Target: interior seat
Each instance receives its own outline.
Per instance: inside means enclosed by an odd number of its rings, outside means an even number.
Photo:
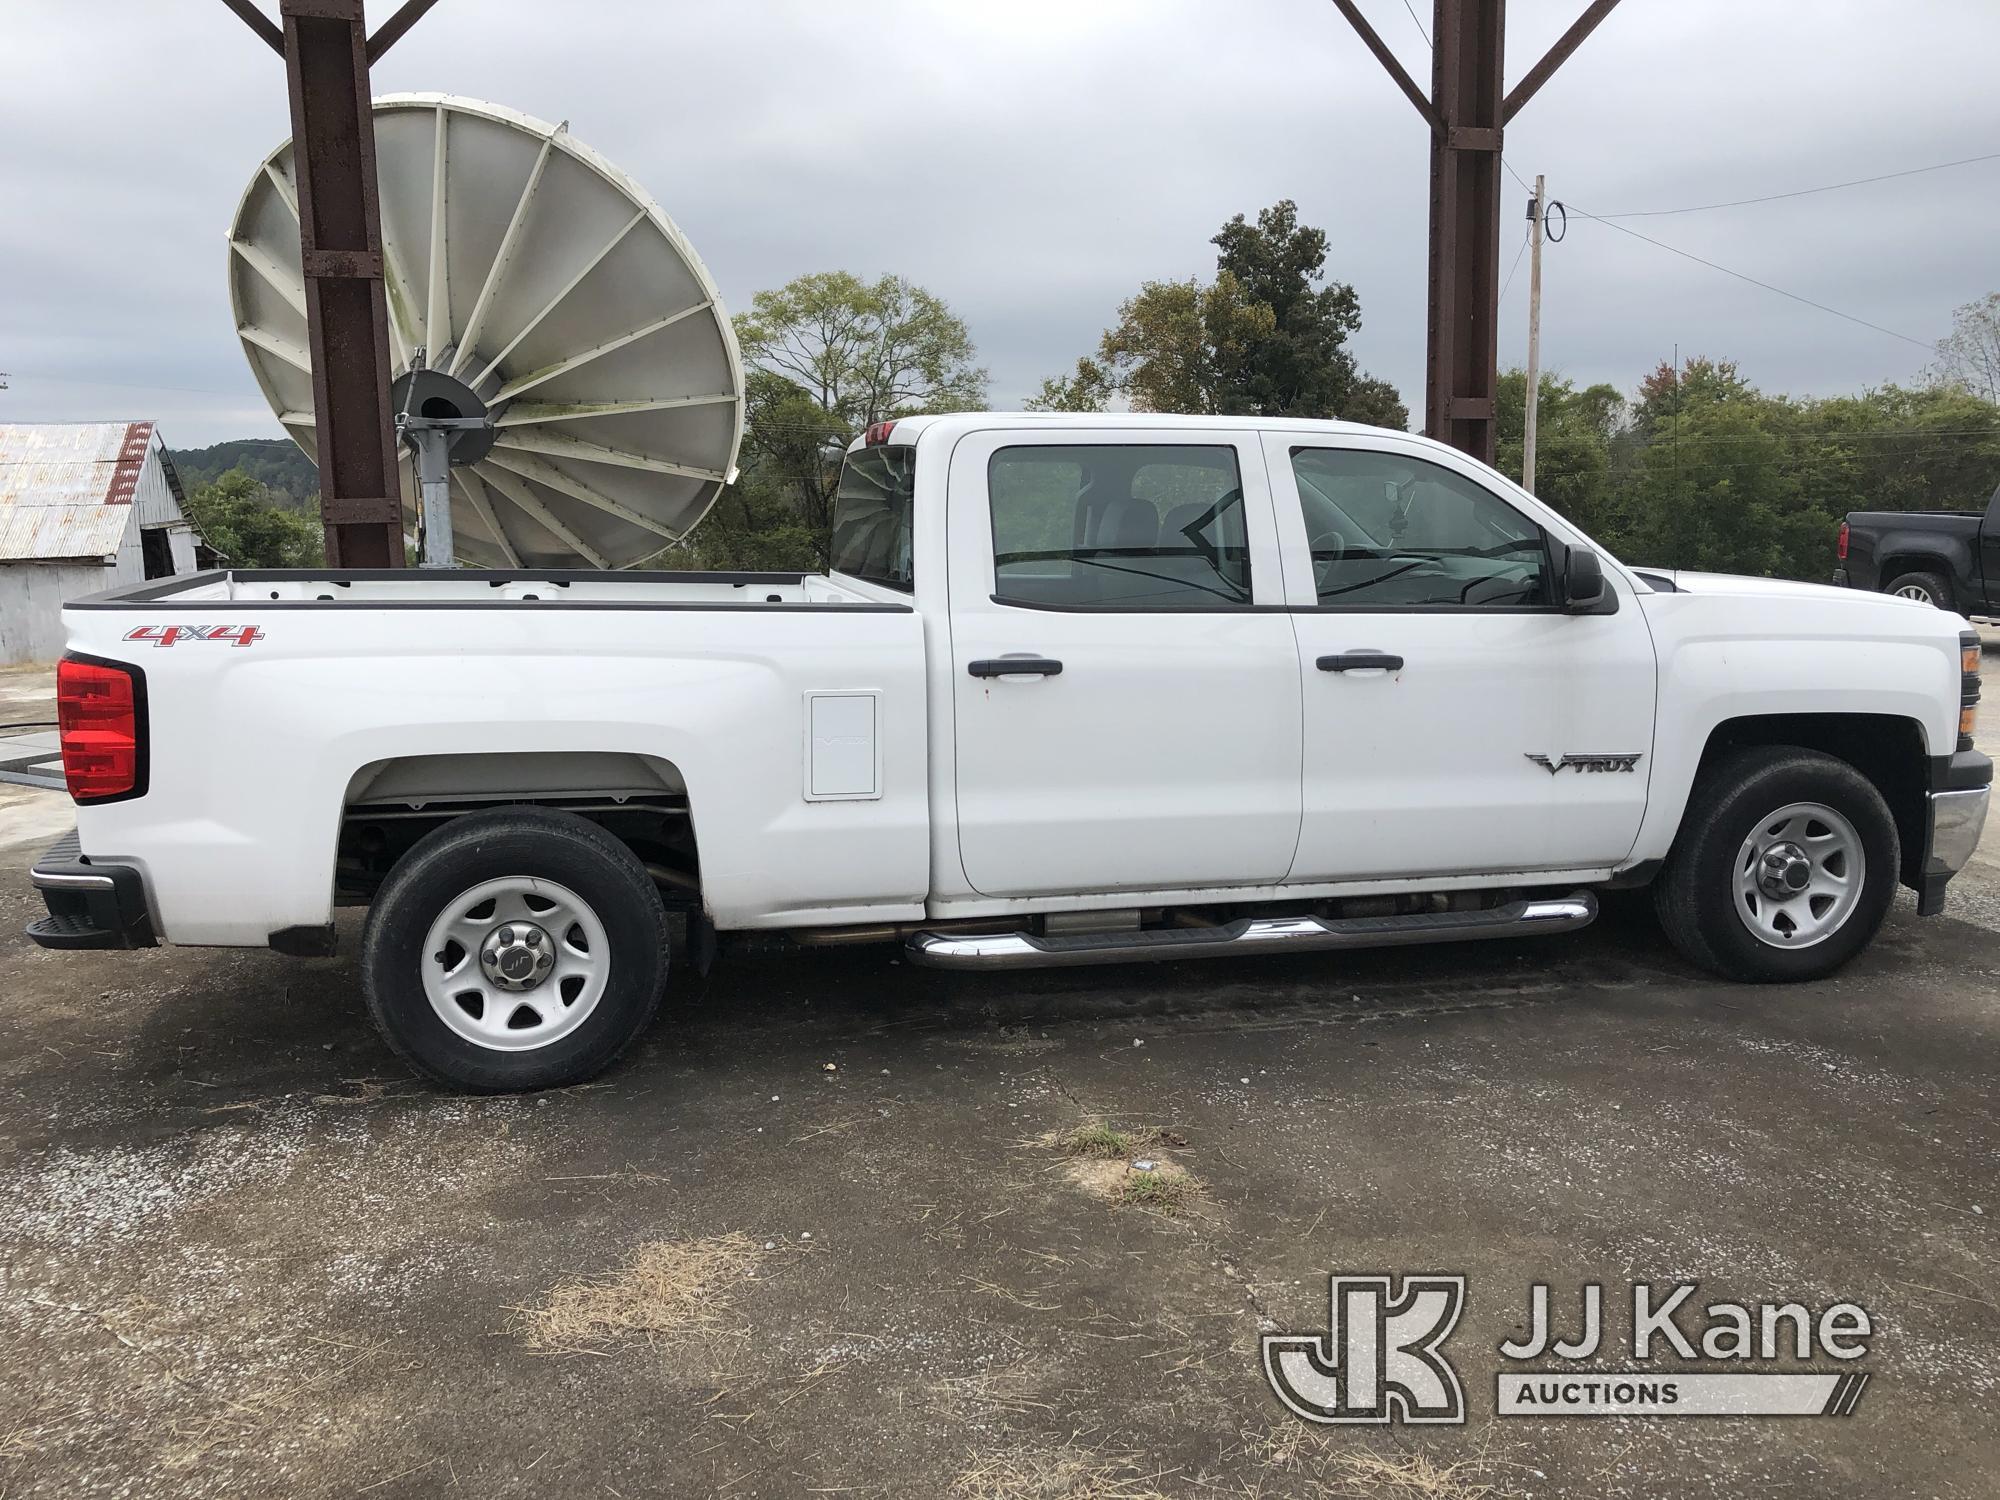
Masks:
[[[1102,526],[1098,545],[1107,548],[1124,550],[1156,548],[1159,544],[1160,534],[1159,513],[1153,505],[1135,497],[1128,496],[1110,506]]]

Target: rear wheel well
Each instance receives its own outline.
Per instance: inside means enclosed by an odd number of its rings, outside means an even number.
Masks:
[[[1955,589],[1953,570],[1948,560],[1941,556],[1917,553],[1913,554],[1895,554],[1879,561],[1877,589],[1885,592],[1892,583],[1905,574],[1916,572],[1935,574],[1943,578],[1949,590]]]
[[[647,867],[669,909],[700,910],[700,862],[689,800],[680,770],[670,762],[637,755],[497,752],[485,754],[410,757],[366,765],[351,778],[343,802],[336,863],[336,899],[349,905],[369,901],[401,857],[429,832],[460,816],[510,807],[543,807],[572,813],[600,826],[627,847]]]
[[[1922,726],[1914,720],[1891,715],[1849,714],[1778,714],[1741,717],[1723,722],[1711,732],[1696,774],[1697,786],[1720,757],[1745,746],[1784,745],[1820,751],[1856,767],[1881,793],[1895,820],[1899,838],[1902,883],[1915,887],[1924,853],[1928,782],[1927,751]]]

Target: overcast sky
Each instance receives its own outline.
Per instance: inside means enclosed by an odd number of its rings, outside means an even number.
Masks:
[[[1212,273],[1210,237],[1227,217],[1290,196],[1333,240],[1329,269],[1361,295],[1360,361],[1422,408],[1427,157],[1421,122],[1327,0],[739,0],[726,4],[444,0],[375,70],[376,91],[450,90],[559,120],[647,187],[703,255],[730,306],[808,270],[898,271],[933,289],[968,321],[1003,408],[1076,359],[1142,280]],[[216,0],[0,0],[0,372],[0,420],[156,418],[174,447],[277,432],[232,333],[224,276],[224,233],[249,174],[289,131],[282,63]],[[1755,197],[2000,151],[2000,4],[1976,0],[1626,0],[1507,131],[1507,161],[1525,177],[1547,173],[1551,195],[1603,215]],[[1766,388],[1823,395],[1918,376],[1928,350],[1781,298],[1601,225],[1575,220],[1545,261],[1545,361],[1581,382],[1609,380],[1626,390],[1670,349],[1732,356]],[[1952,308],[2000,287],[2000,160],[1780,203],[1622,222],[1663,242],[1928,344],[1947,330]],[[1516,80],[1582,8],[1585,0],[1513,0],[1507,76]],[[1361,0],[1365,11],[1419,80],[1429,80],[1428,47],[1402,0]],[[1502,365],[1524,358],[1527,272],[1523,263],[1503,302]],[[1525,198],[1509,178],[1500,267],[1514,265]]]

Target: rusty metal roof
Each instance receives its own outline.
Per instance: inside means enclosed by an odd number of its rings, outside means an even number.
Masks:
[[[107,557],[116,553],[131,517],[131,504],[153,443],[154,423],[143,422],[0,424],[0,561]]]

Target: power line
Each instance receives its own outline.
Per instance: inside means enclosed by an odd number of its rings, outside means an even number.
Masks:
[[[1423,38],[1427,47],[1432,45],[1430,36],[1409,0],[1403,0],[1404,7]]]
[[[1529,230],[1524,232],[1522,243],[1512,264],[1501,291],[1499,300],[1503,301],[1532,238],[1532,225]]]
[[[1845,312],[1706,259],[1579,208],[1572,203],[1567,208],[1580,217],[1603,223],[1608,227],[1721,273],[1815,309],[1927,350],[1935,351],[1934,342],[1919,339]]]
[[[1662,210],[1637,211],[1595,216],[1603,220],[1674,215],[1708,211],[1778,201],[1839,190],[1964,166],[2000,160],[2000,151],[1967,158],[1798,190],[1743,199]]]

